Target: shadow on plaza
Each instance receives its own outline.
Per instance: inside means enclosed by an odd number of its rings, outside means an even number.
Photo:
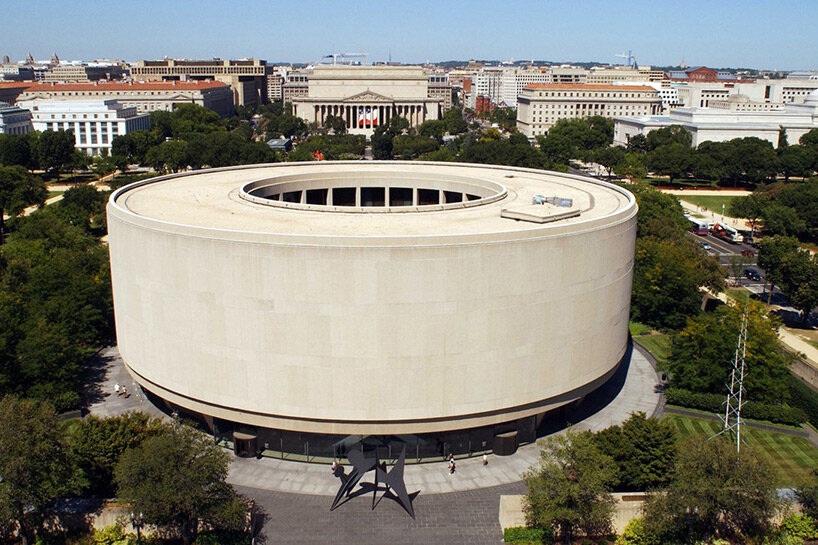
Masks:
[[[370,494],[374,496],[372,503],[372,510],[376,509],[380,504],[383,499],[388,499],[395,503],[401,510],[406,511],[405,507],[401,504],[399,498],[393,493],[391,489],[385,486],[377,486],[371,482],[358,482],[359,488],[352,492],[337,504],[336,509],[340,508],[348,502],[358,497]],[[421,491],[419,490],[408,494],[410,503],[414,506],[414,501]],[[383,493],[378,497],[378,492]]]
[[[629,338],[627,347],[618,368],[611,378],[596,390],[580,400],[564,407],[553,411],[546,415],[536,432],[537,439],[556,433],[574,424],[580,423],[589,417],[601,411],[615,400],[620,393],[625,383],[628,373],[634,348],[632,339]]]
[[[113,362],[117,359],[117,352],[106,347],[96,352],[88,361],[82,375],[82,382],[84,386],[82,394],[82,399],[83,413],[87,412],[88,408],[105,400],[111,393],[106,391],[105,385]]]

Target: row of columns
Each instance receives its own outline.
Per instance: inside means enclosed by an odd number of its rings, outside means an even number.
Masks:
[[[314,110],[314,121],[320,126],[324,126],[326,117],[330,115],[342,118],[346,123],[346,129],[358,128],[373,129],[378,126],[388,124],[393,116],[405,117],[409,122],[411,127],[419,125],[427,120],[427,110],[426,105],[368,104],[349,105],[345,104],[328,104],[326,105],[315,105]]]

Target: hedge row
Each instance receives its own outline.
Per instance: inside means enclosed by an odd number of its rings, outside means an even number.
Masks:
[[[547,533],[544,529],[528,527],[512,527],[504,530],[504,542],[515,544],[535,544],[552,543],[554,539],[553,533]]]
[[[790,403],[792,406],[802,410],[806,413],[807,419],[812,425],[818,428],[818,394],[811,389],[799,379],[791,374],[788,378],[788,386],[790,397]]]
[[[742,410],[742,416],[749,419],[766,421],[793,426],[797,426],[807,421],[807,414],[800,408],[795,408],[749,401],[744,404]],[[717,394],[699,393],[677,388],[671,388],[665,391],[666,400],[670,404],[715,413],[721,413],[724,409],[725,396]]]

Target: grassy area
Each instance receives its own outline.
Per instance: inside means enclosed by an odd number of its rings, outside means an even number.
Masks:
[[[726,290],[726,295],[734,300],[738,302],[747,302],[752,292],[744,288],[731,288]]]
[[[652,328],[650,326],[638,322],[630,321],[629,324],[629,330],[631,335],[635,337],[636,336],[644,335],[650,332]]]
[[[722,208],[723,204],[726,212],[731,201],[737,197],[733,196],[705,195],[700,196],[696,195],[678,195],[679,199],[692,204],[706,208],[711,211],[721,214]]]
[[[812,472],[818,468],[818,450],[807,439],[786,434],[756,429],[745,426],[742,430],[742,435],[747,445],[764,455],[768,458],[778,474],[779,486],[796,486],[810,482],[814,478]],[[721,422],[672,414],[666,414],[662,421],[672,424],[682,438],[693,437],[706,439],[721,430],[722,426]]]
[[[65,192],[61,191],[57,191],[49,190],[47,199],[49,199],[62,194]]]
[[[661,362],[666,361],[670,355],[671,351],[672,336],[665,334],[655,334],[653,335],[643,335],[634,337],[634,339],[646,348]]]

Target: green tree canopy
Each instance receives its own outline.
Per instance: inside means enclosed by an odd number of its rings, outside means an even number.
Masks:
[[[731,372],[744,308],[731,305],[724,305],[713,312],[700,315],[689,320],[687,326],[674,338],[671,355],[667,363],[667,368],[671,375],[671,386],[698,392],[723,393]],[[792,356],[782,350],[778,340],[779,318],[769,315],[762,304],[751,301],[747,304],[748,328],[745,359],[748,370],[744,383],[748,398],[760,402],[777,404],[788,398],[787,379]]]
[[[145,439],[138,447],[126,450],[120,457],[115,469],[115,478],[118,488],[118,498],[131,504],[134,510],[142,513],[146,523],[177,532],[185,545],[195,542],[201,523],[221,528],[242,528],[246,506],[226,481],[230,456],[209,438],[191,427],[176,424],[157,436]]]
[[[443,113],[443,120],[446,132],[452,135],[459,134],[466,132],[468,129],[467,123],[463,117],[462,111],[458,108],[452,108]]]
[[[38,147],[39,153],[39,162],[41,167],[46,170],[56,172],[59,178],[59,173],[72,163],[75,141],[73,131],[58,131],[46,130],[40,134]]]
[[[807,323],[811,311],[818,303],[818,264],[811,252],[799,248],[794,252],[789,254],[784,258],[781,270],[781,278],[780,285],[790,304],[801,312],[803,323]]]
[[[772,236],[761,239],[757,260],[758,264],[765,272],[765,281],[769,281],[770,287],[768,294],[768,306],[770,303],[774,285],[780,283],[782,279],[783,269],[786,259],[797,251],[798,247],[798,240],[792,237],[778,236]]]
[[[742,447],[740,457],[732,442],[719,438],[711,441],[690,440],[679,450],[672,481],[664,493],[656,493],[650,497],[645,506],[645,531],[659,537],[661,543],[695,543],[708,541],[716,536],[741,541],[765,537],[771,526],[771,519],[779,507],[774,474],[768,463],[746,446]]]
[[[648,418],[642,411],[633,414],[619,426],[612,426],[594,434],[594,440],[599,449],[615,461],[618,468],[616,490],[644,491],[663,487],[668,484],[674,465],[677,451],[676,444],[678,440],[675,430],[670,424],[664,423],[654,418]]]
[[[43,204],[47,198],[48,192],[41,179],[32,175],[23,166],[11,166],[7,167],[0,167],[0,246],[5,241],[5,215],[15,216],[21,213],[27,206]]]
[[[645,146],[647,151],[651,151],[662,146],[678,143],[690,148],[692,144],[692,136],[690,132],[680,125],[671,125],[671,126],[660,128],[649,132],[645,140]]]
[[[47,403],[7,396],[0,400],[0,517],[6,521],[18,526],[23,544],[33,543],[37,532],[41,529],[49,508],[54,500],[76,489],[78,482],[59,429],[57,417],[52,406]]]
[[[113,497],[116,491],[113,481],[114,469],[123,453],[129,449],[137,448],[146,439],[166,431],[165,426],[145,413],[133,412],[122,415],[105,418],[89,416],[81,420],[79,424],[73,431],[69,439],[71,454],[88,485],[88,492],[101,497]]]
[[[607,169],[609,178],[611,177],[614,167],[624,161],[625,157],[625,149],[619,146],[604,146],[591,151],[590,156],[591,160],[601,165]]]
[[[647,160],[647,166],[649,170],[657,174],[669,176],[671,184],[674,179],[686,177],[693,169],[694,159],[694,151],[690,146],[677,142],[673,142],[665,145],[658,146],[648,153]]]
[[[614,501],[610,494],[611,488],[615,482],[617,469],[614,460],[600,451],[590,433],[569,433],[549,437],[543,442],[538,466],[530,468],[524,475],[527,487],[523,503],[524,514],[529,525],[552,530],[567,543],[580,531],[589,536],[606,535],[610,532]]]

